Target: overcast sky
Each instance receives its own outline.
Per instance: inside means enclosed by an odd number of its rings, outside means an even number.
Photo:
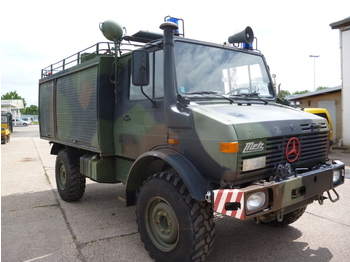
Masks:
[[[339,30],[332,30],[329,24],[350,16],[347,0],[318,1],[308,0],[281,1],[269,0],[243,0],[202,1],[184,0],[168,1],[164,0],[142,1],[138,0],[132,1],[104,0],[96,1],[68,0],[53,1],[33,0],[0,0],[1,44],[0,70],[1,74],[1,94],[16,90],[19,95],[26,99],[27,105],[37,105],[38,85],[41,69],[98,42],[106,41],[99,29],[99,23],[109,19],[115,20],[127,29],[128,34],[132,34],[142,29],[161,33],[159,26],[167,15],[185,19],[185,37],[218,43],[224,43],[230,35],[242,30],[247,26],[251,26],[258,41],[258,47],[264,55],[272,73],[277,75],[276,82],[281,84],[281,89],[291,92],[314,89],[314,59],[308,55],[320,55],[316,60],[316,87],[321,86],[333,87],[341,85],[340,65]]]

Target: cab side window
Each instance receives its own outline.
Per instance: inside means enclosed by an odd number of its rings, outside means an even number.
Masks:
[[[147,86],[143,86],[143,91],[151,98],[159,98],[163,97],[164,93],[163,88],[163,49],[158,51],[149,53],[150,77],[150,84]],[[130,81],[130,87],[129,100],[141,100],[148,99],[141,93],[141,87],[135,86],[132,85],[132,81]]]

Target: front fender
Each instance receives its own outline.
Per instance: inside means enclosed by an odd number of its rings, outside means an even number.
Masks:
[[[126,188],[127,206],[134,205],[136,197],[136,191],[142,184],[145,179],[157,172],[161,172],[165,166],[174,169],[179,176],[181,177],[190,193],[193,198],[199,201],[204,201],[206,192],[209,190],[209,183],[189,160],[185,156],[174,150],[167,148],[161,148],[161,149],[150,151],[143,154],[135,161],[131,168],[126,181]]]

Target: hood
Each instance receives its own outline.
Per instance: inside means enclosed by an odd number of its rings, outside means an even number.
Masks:
[[[231,123],[234,127],[239,140],[252,139],[277,136],[286,136],[301,134],[307,132],[314,132],[329,131],[327,122],[324,118],[298,110],[293,108],[280,105],[281,104],[270,103],[266,105],[262,104],[256,104],[252,103],[251,105],[223,104],[197,105],[200,109],[205,114],[214,118],[221,122]]]

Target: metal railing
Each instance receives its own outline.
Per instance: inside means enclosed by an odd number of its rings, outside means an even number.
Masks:
[[[108,55],[115,56],[115,50],[114,43],[110,42],[100,42],[94,45],[93,45],[62,60],[46,67],[41,70],[41,77],[44,78],[56,73],[60,72],[69,68],[75,66],[93,58],[100,55]]]

